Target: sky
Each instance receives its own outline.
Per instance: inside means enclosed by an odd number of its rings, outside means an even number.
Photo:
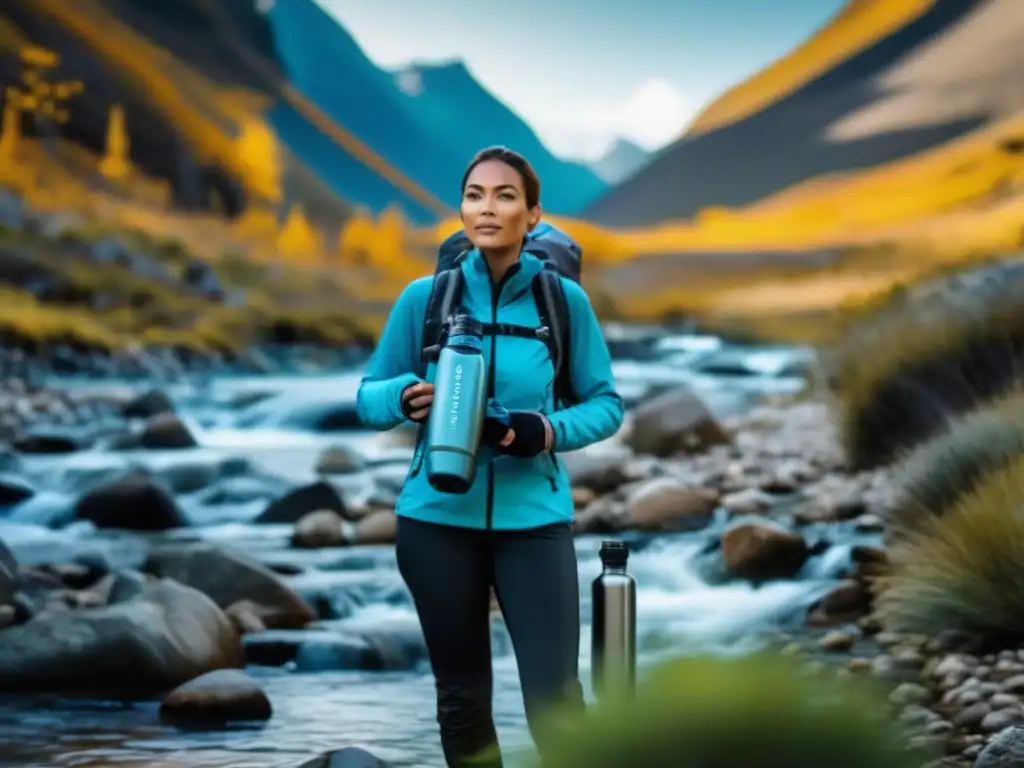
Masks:
[[[707,102],[799,44],[843,5],[843,0],[521,0],[503,3],[482,3],[463,0],[316,0],[341,21],[377,65],[391,69],[407,64],[462,59],[478,81],[526,120],[555,155],[595,160],[620,136],[650,150],[659,148],[679,135]]]

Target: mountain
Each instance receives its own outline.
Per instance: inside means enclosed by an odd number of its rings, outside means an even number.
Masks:
[[[253,201],[267,198],[277,206],[300,202],[311,219],[333,230],[349,216],[355,203],[377,212],[394,203],[414,221],[431,222],[449,209],[371,149],[291,85],[290,61],[281,55],[278,28],[248,0],[177,0],[173,3],[152,3],[147,0],[8,0],[0,13],[0,85],[19,84],[24,66],[19,54],[29,45],[41,46],[61,57],[57,75],[81,80],[85,90],[69,104],[69,118],[60,135],[100,156],[105,150],[110,108],[123,106],[130,161],[149,177],[169,181],[175,205],[182,210],[205,210],[214,204],[230,216],[240,215]],[[242,145],[245,131],[261,139]],[[390,86],[387,77],[380,74],[384,94]],[[32,122],[24,120],[24,130],[32,132]],[[312,3],[296,0],[289,7]]]
[[[410,101],[419,119],[433,134],[432,143],[447,143],[465,164],[480,148],[501,143],[520,152],[530,161],[542,181],[542,202],[546,211],[555,214],[571,215],[577,213],[607,189],[607,184],[591,169],[584,165],[560,159],[551,153],[526,122],[479,83],[461,60],[435,65],[417,64],[392,72],[396,85]]]
[[[753,86],[725,94],[726,108],[710,105],[707,119],[697,118],[694,130],[659,153],[652,162],[590,206],[582,216],[608,227],[636,227],[689,218],[706,208],[745,206],[811,178],[869,169],[938,147],[1024,108],[1024,93],[1016,85],[1024,68],[1024,18],[1017,0],[855,0],[820,32],[774,68],[759,92]],[[864,29],[877,31],[877,37],[864,36]]]
[[[633,143],[623,139],[617,139],[602,157],[590,163],[590,167],[596,174],[610,185],[618,184],[640,169],[650,158],[650,153]]]

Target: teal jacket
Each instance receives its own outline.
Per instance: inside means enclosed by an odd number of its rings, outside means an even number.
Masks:
[[[554,371],[548,348],[541,340],[505,335],[494,336],[495,400],[507,409],[537,411],[546,415],[554,431],[554,450],[528,459],[506,455],[480,448],[475,483],[465,495],[442,494],[431,487],[422,468],[423,440],[418,444],[395,510],[398,515],[423,521],[469,528],[523,529],[572,520],[574,510],[570,482],[555,452],[576,450],[614,435],[623,421],[623,404],[614,386],[610,356],[588,296],[578,284],[563,277],[571,329],[569,371],[579,404],[556,411],[552,396]],[[405,420],[401,406],[402,391],[421,379],[415,374],[422,344],[423,322],[434,276],[429,276],[410,283],[395,303],[356,395],[358,416],[366,426],[380,430],[393,429]],[[504,280],[492,314],[492,285],[485,259],[474,249],[461,263],[464,276],[463,304],[468,311],[483,322],[506,323],[535,327],[540,324],[531,284],[533,277],[544,267],[540,260],[528,253],[521,254],[517,270]],[[485,364],[491,365],[491,343],[484,342]],[[435,367],[432,362],[426,369],[426,380],[433,382]]]

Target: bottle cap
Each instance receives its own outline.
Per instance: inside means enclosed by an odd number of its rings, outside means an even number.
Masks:
[[[483,326],[482,322],[467,314],[461,314],[452,318],[448,333],[449,338],[457,336],[471,336],[479,338],[483,338]]]
[[[627,563],[629,555],[629,548],[626,542],[609,540],[602,542],[599,553],[602,564],[607,567],[624,567]]]

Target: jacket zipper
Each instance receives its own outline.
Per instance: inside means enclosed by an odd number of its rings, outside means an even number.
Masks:
[[[491,279],[491,324],[498,324],[498,305],[503,287],[514,274],[519,271],[519,263],[510,266],[496,285]],[[493,460],[488,465],[488,481],[486,519],[486,529],[491,530],[493,526],[493,520],[495,485],[495,476]],[[496,346],[497,334],[492,334],[488,375],[487,390],[489,399],[496,397]],[[490,278],[490,270],[488,265],[488,273]]]

